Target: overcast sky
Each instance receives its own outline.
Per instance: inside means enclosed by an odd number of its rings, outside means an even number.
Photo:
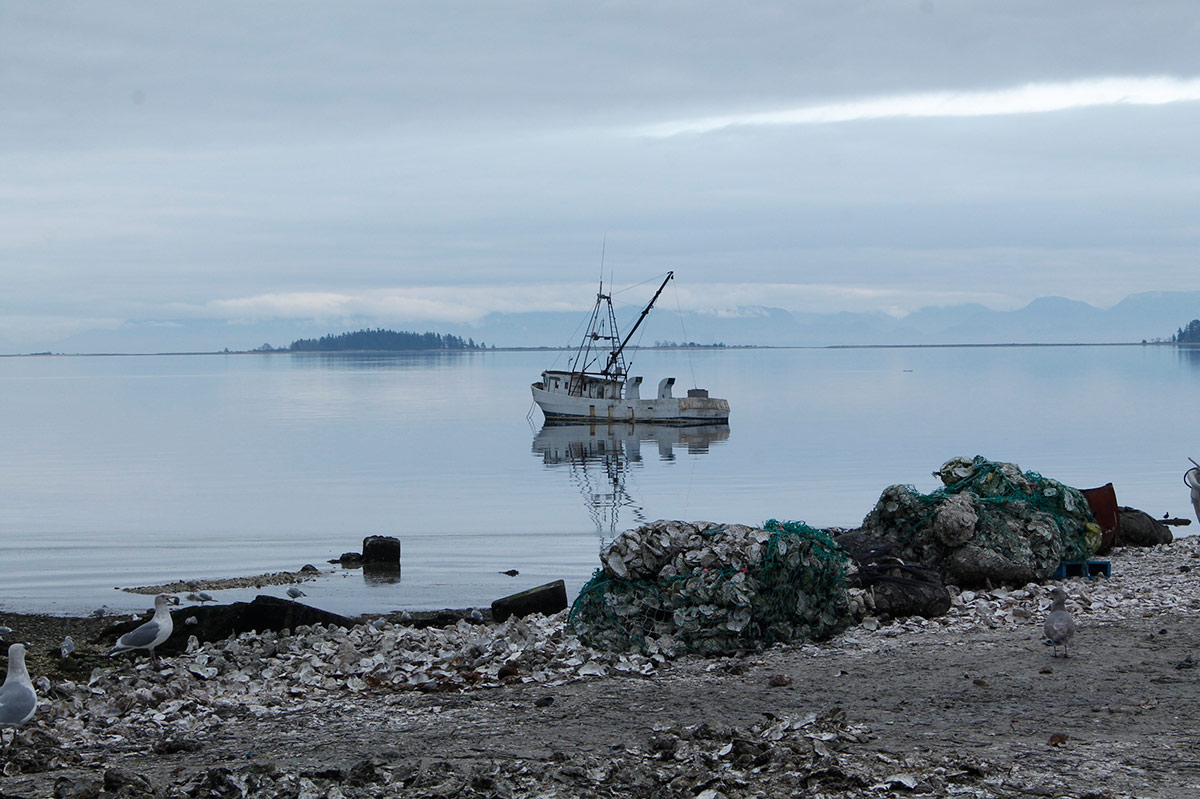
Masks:
[[[1139,291],[1200,290],[1200,9],[1193,0],[765,2],[130,2],[5,2],[0,12],[0,351],[43,347],[82,330],[171,320],[364,319],[403,330],[472,322],[488,312],[589,308],[604,248],[605,270],[627,285],[674,268],[680,305],[701,311],[764,304],[799,311],[874,310],[900,314],[925,306],[974,302],[1009,310],[1040,296],[1061,295],[1105,307]]]

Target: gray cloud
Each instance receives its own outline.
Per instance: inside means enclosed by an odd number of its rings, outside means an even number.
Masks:
[[[513,307],[513,296],[560,306],[598,273],[601,241],[608,237],[606,264],[629,283],[673,267],[684,286],[716,292],[729,303],[773,298],[791,308],[906,311],[963,300],[1010,308],[1050,293],[1108,305],[1137,290],[1200,289],[1195,251],[1197,101],[1147,105],[1078,102],[1097,81],[1125,80],[1131,92],[1150,92],[1152,79],[1182,91],[1200,79],[1194,6],[1184,2],[941,2],[497,4],[290,3],[282,4],[114,2],[0,6],[0,267],[8,290],[0,298],[0,331],[44,327],[39,343],[95,319],[158,320],[234,309],[307,308],[301,298],[341,297],[359,312],[456,320]],[[1057,87],[1058,111],[995,114],[995,100],[1030,84]],[[630,134],[680,122],[715,118],[741,121],[700,135],[649,138]],[[744,124],[752,116],[834,106],[844,110],[818,124]],[[926,114],[862,113],[881,102],[912,106],[924,96]],[[934,94],[962,112],[939,116],[928,109]],[[965,115],[971,101],[992,103],[988,115]]]

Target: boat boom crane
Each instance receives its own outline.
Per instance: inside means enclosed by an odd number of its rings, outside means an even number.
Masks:
[[[649,312],[669,281],[673,278],[673,271],[668,271],[665,279],[643,310],[638,319],[618,348],[612,351],[602,374],[608,375],[613,367],[621,356],[625,347],[632,338],[642,322]]]

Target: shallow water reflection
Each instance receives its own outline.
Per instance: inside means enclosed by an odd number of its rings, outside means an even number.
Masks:
[[[728,440],[730,433],[729,425],[680,426],[627,423],[608,424],[546,425],[536,434],[532,446],[533,453],[541,456],[545,466],[553,468],[563,467],[582,495],[597,533],[605,540],[609,540],[628,527],[644,524],[647,520],[643,507],[629,491],[628,484],[631,470],[644,464],[643,444],[656,450],[658,462],[673,463],[676,459],[676,449],[683,449],[690,455],[707,455],[711,446]]]

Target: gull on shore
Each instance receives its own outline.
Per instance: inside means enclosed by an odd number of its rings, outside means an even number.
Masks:
[[[37,702],[37,696],[25,665],[25,646],[19,643],[10,645],[8,652],[8,664],[6,678],[0,689],[0,728],[11,727],[16,728],[28,721],[35,713]],[[2,749],[7,750],[7,742]],[[17,736],[14,730],[13,741]]]
[[[1054,647],[1054,656],[1058,657],[1057,649],[1060,644],[1064,647],[1063,657],[1069,657],[1067,646],[1075,631],[1074,621],[1069,611],[1065,609],[1066,592],[1060,587],[1055,587],[1051,592],[1052,604],[1044,624],[1044,632],[1048,640]]]
[[[63,659],[70,657],[75,652],[75,643],[70,635],[66,635],[60,645],[60,654]]]
[[[121,652],[139,649],[147,649],[152,658],[155,658],[154,649],[169,638],[173,630],[173,623],[169,608],[169,604],[179,604],[178,598],[172,595],[162,594],[155,597],[155,608],[153,617],[138,627],[118,638],[115,645],[107,654],[111,656]]]
[[[297,599],[302,596],[306,596],[308,595],[299,588],[295,586],[290,586],[286,592],[289,597],[293,599]]]

